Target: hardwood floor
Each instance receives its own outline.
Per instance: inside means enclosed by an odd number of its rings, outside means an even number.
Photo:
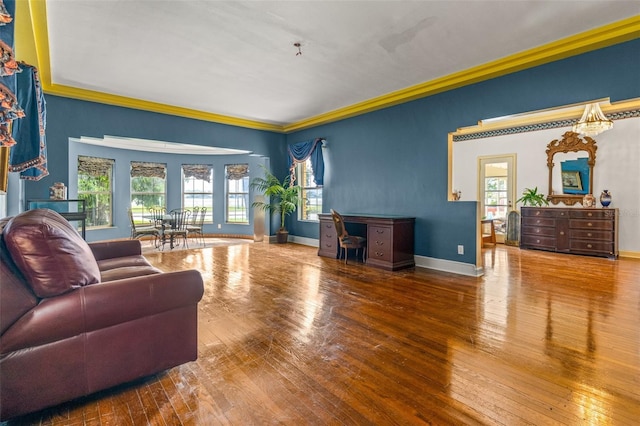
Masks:
[[[485,249],[486,275],[477,279],[418,268],[391,272],[317,256],[314,248],[293,244],[281,245],[257,244],[146,254],[155,265],[166,271],[196,268],[204,274],[205,294],[199,306],[199,360],[148,378],[19,419],[8,424],[77,425],[248,425],[285,424],[289,425],[484,424],[508,425],[591,424],[632,425],[640,420],[640,262],[561,255],[502,246]]]

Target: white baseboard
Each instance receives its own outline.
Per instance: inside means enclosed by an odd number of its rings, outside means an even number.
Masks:
[[[414,258],[416,263],[416,267],[421,267],[429,269],[458,274],[462,275],[478,277],[484,275],[484,268],[474,266],[476,265],[461,262],[415,255]]]
[[[319,247],[319,241],[320,240],[311,238],[296,236],[291,236],[290,234],[288,241],[291,242],[303,245],[305,245],[313,247]]]

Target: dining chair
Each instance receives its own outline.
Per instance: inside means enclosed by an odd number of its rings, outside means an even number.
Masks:
[[[339,255],[339,259],[341,259],[343,251],[345,258],[345,264],[347,264],[348,254],[348,249],[356,249],[356,258],[358,257],[359,249],[362,248],[363,252],[362,258],[365,262],[366,249],[367,245],[366,238],[361,236],[349,235],[344,225],[343,217],[338,213],[332,209],[330,209],[335,228],[337,233],[340,250]]]
[[[128,213],[130,221],[131,233],[131,239],[135,239],[139,238],[143,236],[154,236],[154,245],[157,247],[160,234],[158,230],[150,221],[148,225],[137,225],[134,219],[132,209],[128,208]]]
[[[163,228],[166,213],[166,209],[164,207],[160,206],[154,206],[149,208],[149,212],[153,219],[156,228],[159,229]]]
[[[204,246],[205,242],[203,232],[203,228],[204,220],[206,215],[207,207],[201,207],[198,212],[194,207],[194,212],[192,218],[191,224],[188,225],[187,228],[189,234],[193,234],[195,237],[199,236],[201,241]]]
[[[175,245],[176,238],[182,238],[186,247],[188,248],[187,236],[188,234],[187,226],[189,221],[190,211],[186,209],[174,209],[169,212],[170,218],[171,216],[169,227],[164,230],[163,246],[168,237],[170,244],[170,248],[173,249]]]

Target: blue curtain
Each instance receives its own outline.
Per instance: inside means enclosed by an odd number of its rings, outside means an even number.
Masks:
[[[316,138],[310,140],[288,145],[288,162],[291,178],[291,182],[295,182],[295,167],[297,163],[304,162],[310,158],[313,171],[315,183],[319,186],[323,186],[324,164],[321,146],[324,139],[320,138]]]
[[[16,79],[16,94],[20,107],[24,110],[25,118],[14,121],[12,127],[12,137],[17,143],[10,149],[9,170],[13,172],[20,172],[20,179],[37,181],[48,175],[46,140],[45,130],[46,126],[46,105],[38,74],[35,67],[22,63],[22,73],[14,75]]]

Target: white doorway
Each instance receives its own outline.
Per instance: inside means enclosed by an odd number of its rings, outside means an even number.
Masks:
[[[509,154],[498,156],[484,156],[478,158],[479,165],[478,194],[480,213],[480,220],[488,219],[492,219],[495,232],[495,241],[498,243],[504,243],[506,232],[506,219],[508,214],[513,208],[515,204],[515,190],[516,186],[515,175],[516,154]]]

